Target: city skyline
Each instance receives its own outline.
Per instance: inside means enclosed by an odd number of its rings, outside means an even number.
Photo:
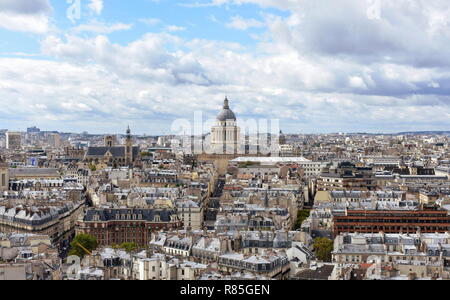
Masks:
[[[282,129],[284,135],[331,135],[335,134],[352,135],[384,135],[388,136],[393,135],[450,135],[450,130],[432,130],[414,131],[392,132],[366,132],[362,131],[358,132],[314,132],[316,133],[308,132],[287,132]],[[95,132],[83,131],[79,132],[63,131],[59,131],[55,129],[43,129],[35,126],[43,132],[53,133],[68,134],[79,134],[81,135],[85,133],[89,135],[101,136],[104,135],[111,135],[126,136],[125,130],[122,130],[122,132]],[[174,136],[177,136],[177,134],[163,134],[165,133],[155,134],[139,133],[133,132],[133,136],[146,137]],[[20,129],[15,130],[6,128],[1,128],[0,130],[15,132],[19,132],[26,133],[26,127],[24,130]],[[260,134],[267,134],[267,132],[260,132]],[[210,133],[205,131],[203,135]]]
[[[450,50],[450,2],[446,0],[153,0],[0,0],[0,241],[0,281],[144,281],[167,295],[208,297],[265,296],[280,297],[296,288],[298,281],[425,281],[450,280]]]
[[[346,0],[338,3],[295,1],[248,0],[196,1],[134,1],[132,5],[118,1],[89,0],[68,2],[39,0],[30,5],[25,0],[0,2],[0,14],[4,20],[0,26],[0,96],[2,100],[0,127],[16,130],[35,125],[43,129],[67,132],[120,133],[129,124],[137,134],[169,135],[171,123],[178,118],[190,119],[200,109],[207,118],[213,118],[226,94],[233,103],[235,112],[242,119],[279,119],[283,132],[304,134],[343,132],[392,133],[411,131],[446,131],[450,125],[448,51],[445,46],[449,43],[448,4],[444,1],[366,1]]]

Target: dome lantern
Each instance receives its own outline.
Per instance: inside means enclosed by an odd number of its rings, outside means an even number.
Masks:
[[[217,120],[221,122],[227,121],[229,120],[236,121],[236,117],[232,110],[231,110],[229,106],[229,102],[228,98],[225,98],[223,108],[222,110],[217,117]]]

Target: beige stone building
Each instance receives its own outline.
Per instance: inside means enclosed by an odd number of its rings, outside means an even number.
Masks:
[[[182,220],[185,230],[203,230],[204,210],[204,206],[199,203],[195,202],[191,200],[187,200],[185,201],[181,201],[176,204],[178,217]]]
[[[8,164],[1,161],[0,162],[0,191],[7,191],[9,188],[9,168]]]
[[[238,152],[240,143],[239,144],[240,136],[240,129],[237,125],[237,120],[235,115],[229,106],[229,100],[226,98],[224,101],[224,105],[222,110],[217,117],[216,125],[212,127],[211,132],[211,149],[214,154],[234,154]]]
[[[22,139],[22,133],[20,132],[15,132],[10,131],[6,132],[6,148],[9,150],[17,150],[21,149]]]

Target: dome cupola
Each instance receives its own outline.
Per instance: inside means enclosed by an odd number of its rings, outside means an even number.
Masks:
[[[236,121],[236,117],[232,110],[230,109],[229,105],[229,101],[226,97],[225,99],[223,108],[217,117],[217,120],[222,122],[229,121],[229,120]]]

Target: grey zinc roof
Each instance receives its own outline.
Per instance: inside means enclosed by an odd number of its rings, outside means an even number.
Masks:
[[[58,169],[48,168],[13,168],[8,170],[11,178],[13,178],[19,176],[29,176],[44,177],[51,176],[55,177],[59,176],[59,174]]]
[[[113,147],[90,147],[88,148],[86,156],[91,157],[103,157],[109,151],[112,155],[114,157],[125,157],[125,147],[123,146],[117,146]],[[140,149],[138,146],[134,146],[133,149],[133,156],[136,157],[139,153]]]
[[[154,221],[154,217],[159,215],[161,222],[170,222],[170,215],[177,215],[173,210],[161,209],[132,209],[91,209],[86,212],[84,219],[84,221],[94,221],[94,216],[99,214],[99,220],[102,221],[116,220],[116,215],[136,215],[137,219],[136,220],[150,221]],[[138,219],[140,215],[142,218]]]
[[[301,271],[296,275],[296,277],[302,280],[328,280],[328,279],[331,275],[334,269],[334,265],[325,265],[316,269],[309,269]]]

